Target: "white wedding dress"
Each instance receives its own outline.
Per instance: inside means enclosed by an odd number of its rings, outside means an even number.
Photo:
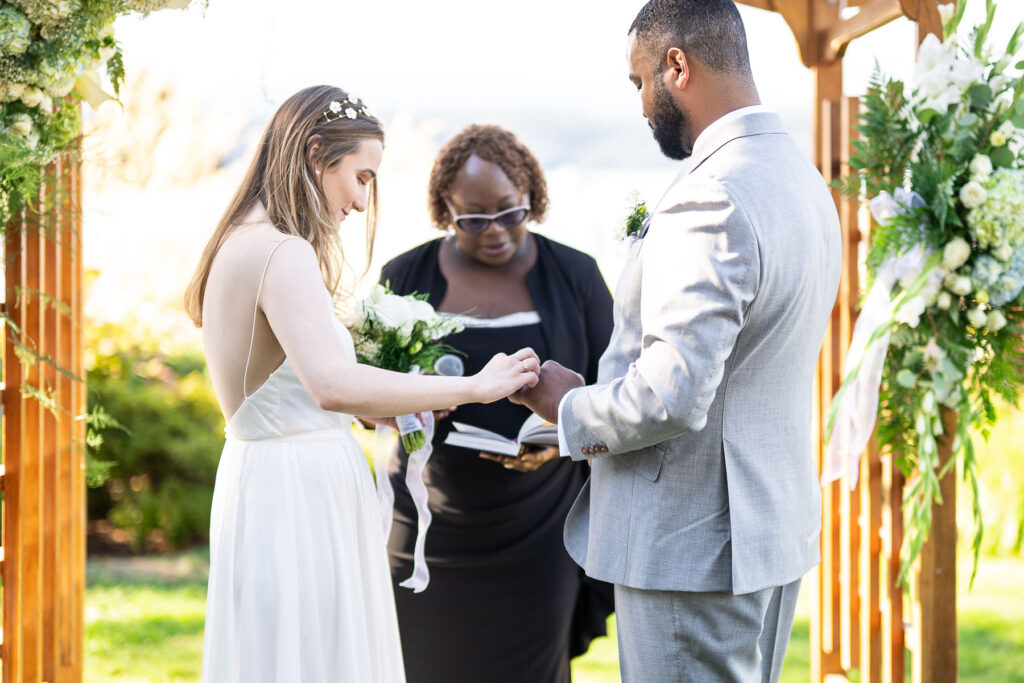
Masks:
[[[394,600],[376,495],[367,461],[350,432],[353,417],[322,410],[303,387],[287,359],[255,392],[249,395],[227,424],[227,439],[218,468],[211,517],[211,559],[204,644],[203,677],[204,683],[404,683],[404,672]],[[338,320],[337,327],[351,358],[355,357],[350,334]]]

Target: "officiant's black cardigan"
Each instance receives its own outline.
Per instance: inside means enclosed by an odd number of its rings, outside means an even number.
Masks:
[[[596,382],[598,360],[609,342],[612,326],[612,298],[594,259],[588,255],[538,234],[532,233],[537,245],[537,261],[526,277],[527,286],[541,321],[541,329],[552,359],[581,373],[589,385]],[[446,293],[447,284],[439,265],[439,250],[443,237],[423,244],[397,257],[386,264],[382,271],[381,282],[390,282],[390,289],[401,296],[416,291],[428,294],[430,304],[437,308]],[[424,283],[429,283],[429,288],[424,292]]]

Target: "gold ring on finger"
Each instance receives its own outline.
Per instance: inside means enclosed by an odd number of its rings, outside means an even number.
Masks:
[[[523,363],[523,370],[524,372],[528,372],[529,371],[529,367],[528,362],[524,360]]]

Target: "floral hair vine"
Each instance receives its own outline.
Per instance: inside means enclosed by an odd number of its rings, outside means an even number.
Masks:
[[[342,119],[349,119],[354,120],[361,114],[367,118],[375,118],[364,103],[357,97],[349,94],[346,98],[340,101],[335,100],[330,102],[329,106],[327,111],[321,113],[326,122],[330,122]]]

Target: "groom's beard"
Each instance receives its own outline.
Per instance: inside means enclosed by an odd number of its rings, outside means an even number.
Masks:
[[[689,118],[670,96],[661,78],[655,78],[654,108],[649,124],[652,129],[654,137],[664,155],[671,159],[678,160],[685,160],[691,155],[692,149],[691,123]],[[687,141],[691,149],[684,148],[684,141]]]

